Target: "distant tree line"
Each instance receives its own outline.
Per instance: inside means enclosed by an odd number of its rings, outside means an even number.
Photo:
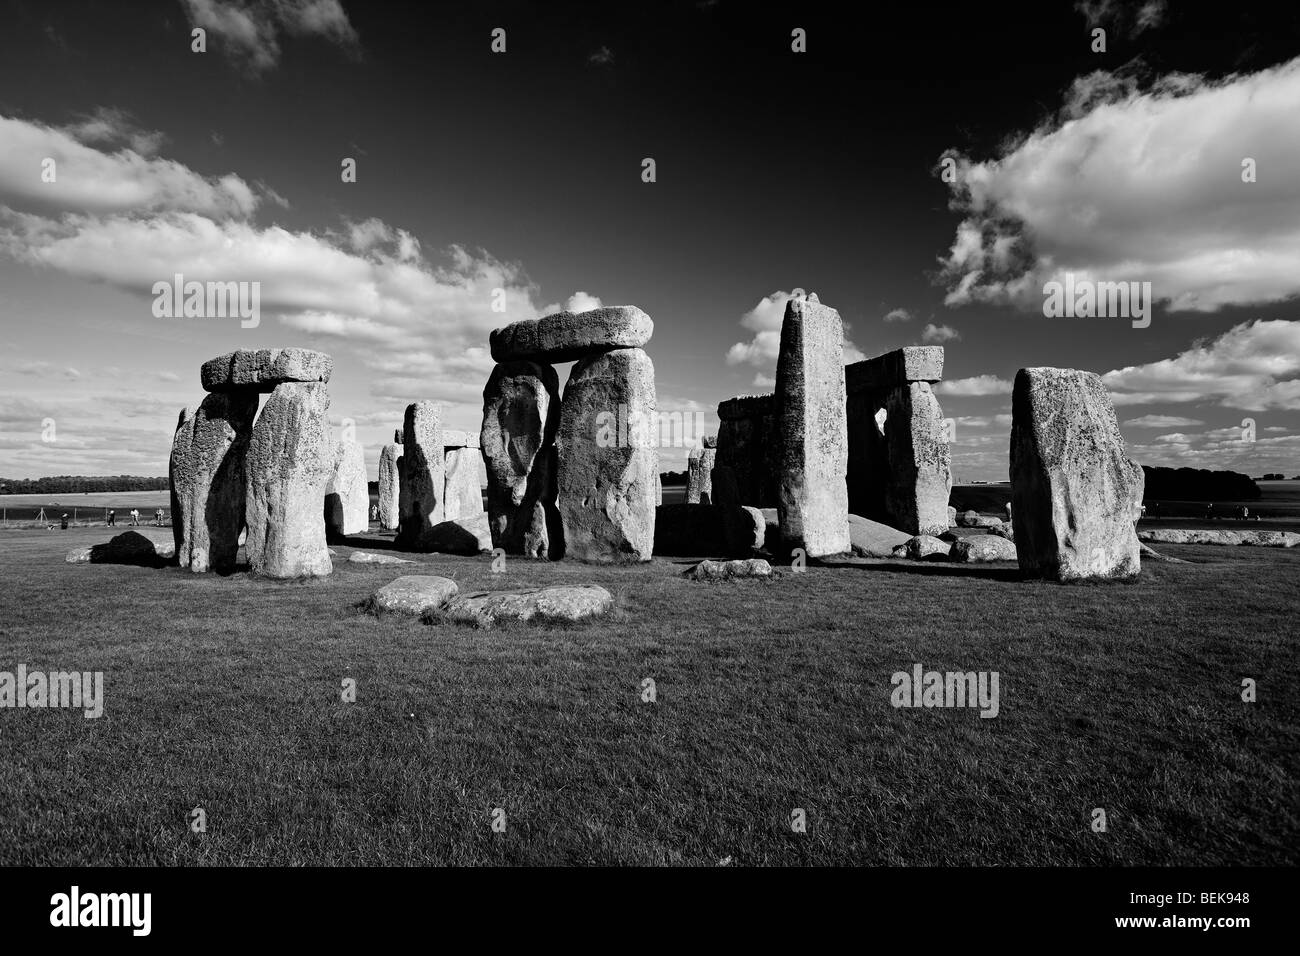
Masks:
[[[119,476],[56,476],[33,479],[18,479],[0,478],[0,494],[47,494],[102,493],[165,490],[170,488],[168,477]]]
[[[688,482],[688,472],[684,471],[680,472],[672,471],[661,472],[660,481],[662,486],[685,486]]]
[[[1255,500],[1261,498],[1261,491],[1255,481],[1247,475],[1231,471],[1213,471],[1204,469],[1157,467],[1143,466],[1146,478],[1144,497],[1151,499],[1178,500]]]

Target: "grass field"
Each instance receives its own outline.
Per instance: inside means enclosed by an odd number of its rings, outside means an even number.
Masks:
[[[330,579],[300,584],[62,561],[67,548],[105,540],[105,530],[9,531],[0,543],[0,670],[103,670],[106,713],[96,721],[67,710],[0,709],[0,864],[719,864],[1295,864],[1299,855],[1297,783],[1300,660],[1295,649],[1300,552],[1257,548],[1167,547],[1193,564],[1148,564],[1136,584],[1067,587],[1017,581],[1013,568],[874,563],[709,586],[681,580],[682,565],[661,559],[635,569],[510,561],[504,575],[489,575],[487,559],[427,555],[400,570],[346,564],[342,545]],[[412,570],[449,575],[465,589],[592,581],[616,593],[617,613],[603,622],[482,631],[364,615],[356,606],[378,585]],[[970,710],[892,709],[890,675],[919,663],[937,670],[998,670],[1002,710],[994,720]],[[1258,680],[1259,702],[1241,702],[1241,678]],[[204,807],[208,832],[190,832],[189,813]],[[807,833],[791,832],[791,809],[807,811]],[[1089,829],[1094,807],[1106,808],[1108,832]],[[658,703],[641,702],[645,677],[657,683]],[[357,680],[357,702],[341,702],[340,684]],[[495,807],[506,810],[506,833],[490,828]]]

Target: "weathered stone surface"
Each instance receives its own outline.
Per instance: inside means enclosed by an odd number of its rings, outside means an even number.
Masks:
[[[868,359],[847,365],[845,371],[846,390],[850,395],[863,391],[886,391],[915,382],[933,383],[942,380],[945,354],[942,346],[903,347]]]
[[[553,363],[589,358],[612,349],[639,348],[648,343],[653,331],[653,320],[636,306],[612,306],[579,313],[560,312],[534,320],[518,322],[493,331],[490,336],[491,355],[495,362],[534,361]]]
[[[651,429],[656,409],[654,367],[647,353],[628,347],[577,362],[565,387],[556,442],[558,457],[558,502],[567,556],[590,562],[649,561],[653,550],[655,511],[655,477],[658,472],[658,452]],[[626,435],[614,434],[625,430],[611,423],[627,421]],[[639,420],[645,427],[633,427]]]
[[[654,479],[654,500],[656,507],[663,504],[662,479],[660,473],[656,472]]]
[[[1198,530],[1166,529],[1145,529],[1136,533],[1139,541],[1172,544],[1239,545],[1288,548],[1300,545],[1300,533],[1276,531]]]
[[[445,456],[441,423],[441,405],[431,401],[420,401],[408,406],[405,413],[403,435],[403,461],[400,473],[400,522],[397,540],[401,546],[413,551],[427,552],[431,549],[428,537],[433,527],[444,520],[445,471]]]
[[[396,530],[400,525],[400,490],[401,484],[400,473],[403,456],[403,445],[399,443],[391,443],[384,446],[380,456],[378,474],[378,501],[380,526],[385,530]]]
[[[953,561],[965,563],[977,563],[999,561],[1017,561],[1016,547],[1012,541],[996,535],[987,534],[964,537],[955,542],[951,547],[950,556]]]
[[[179,565],[195,572],[215,571],[228,572],[235,568],[239,536],[245,522],[246,458],[258,404],[258,394],[208,394],[192,416],[184,417],[176,430],[169,465],[174,546]]]
[[[613,606],[613,597],[605,588],[592,585],[579,586],[556,586],[521,592],[481,592],[464,596],[453,601],[443,612],[425,615],[426,623],[452,622],[486,628],[506,621],[575,622],[605,613]]]
[[[1089,578],[1128,578],[1140,572],[1140,551],[1134,525],[1141,506],[1144,483],[1142,468],[1128,458],[1109,395],[1098,375],[1073,369],[1029,368],[1018,371],[1013,392],[1013,419],[1010,452],[1013,509],[1020,568],[1024,573],[1061,581]]]
[[[270,392],[280,384],[294,382],[311,383],[316,382],[327,383],[333,371],[333,359],[325,353],[301,348],[241,350],[223,355],[205,362],[201,369],[201,381],[203,389],[210,392],[223,392],[249,390],[264,393]]]
[[[96,563],[133,565],[149,567],[161,567],[169,563],[174,556],[171,542],[155,539],[134,531],[127,531],[115,536],[107,542],[71,550],[64,559],[68,563]]]
[[[948,527],[953,527],[957,526],[957,513],[956,508],[952,506],[948,506],[947,511],[947,515]]]
[[[775,507],[777,503],[780,447],[775,395],[737,397],[720,403],[718,409],[720,424],[716,442],[714,467],[726,465],[732,469],[741,503],[757,507]]]
[[[776,378],[777,411],[780,465],[777,502],[783,550],[803,549],[808,558],[850,551],[848,522],[846,397],[843,370],[843,326],[837,310],[800,298],[788,300],[782,326]]]
[[[852,554],[864,557],[886,558],[892,556],[894,549],[905,544],[912,536],[907,533],[878,522],[851,513],[848,519]]]
[[[692,504],[712,504],[712,472],[716,458],[716,448],[700,445],[692,449],[688,457],[688,468],[686,502]]]
[[[359,442],[340,440],[334,450],[332,473],[326,488],[325,501],[325,517],[327,534],[342,535],[362,534],[369,530],[369,511],[370,503],[363,448]]]
[[[444,521],[435,526],[428,534],[428,550],[436,552],[467,555],[489,552],[493,549],[493,544],[488,516],[481,512],[477,515]]]
[[[954,545],[933,536],[925,535],[919,535],[909,539],[903,547],[906,557],[912,560],[947,560]]]
[[[457,595],[459,588],[455,581],[442,576],[428,575],[409,575],[398,578],[374,592],[367,603],[371,611],[420,615],[428,611],[440,608]]]
[[[768,561],[759,558],[722,561],[706,560],[685,571],[683,576],[700,581],[722,581],[738,578],[771,577],[772,569]]]
[[[469,519],[484,516],[486,525],[480,476],[480,464],[482,457],[478,448],[465,446],[449,447],[445,454],[445,491],[444,520]]]
[[[978,528],[989,529],[1001,527],[1003,520],[997,517],[984,515],[972,510],[967,510],[959,515],[957,519],[957,526],[964,528]]]
[[[392,555],[371,553],[362,551],[354,551],[348,558],[348,563],[359,564],[389,565],[396,564],[414,564],[411,560]]]
[[[728,550],[723,525],[721,508],[712,504],[689,503],[659,505],[656,510],[654,548],[654,554],[661,556],[685,556],[690,557],[725,554]]]
[[[513,555],[557,559],[563,555],[564,540],[556,499],[557,468],[555,442],[560,416],[557,374],[552,366],[528,362],[515,362],[496,365],[483,391],[484,413],[480,442],[488,480],[487,505],[493,544]]]
[[[254,426],[246,458],[246,551],[251,571],[271,578],[284,579],[329,575],[333,569],[327,547],[322,503],[333,466],[328,417],[329,397],[327,385],[291,383],[275,387]]]
[[[1014,542],[1014,531],[1013,522],[1001,522],[996,526],[988,527],[988,534],[998,536]]]

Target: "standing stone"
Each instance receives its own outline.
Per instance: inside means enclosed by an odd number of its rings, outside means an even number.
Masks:
[[[326,539],[322,502],[333,469],[328,417],[329,393],[326,384],[287,383],[275,387],[254,426],[247,456],[246,551],[252,572],[280,579],[329,575],[332,570]]]
[[[887,416],[885,426],[886,458],[891,476],[885,490],[885,509],[895,527],[914,534],[938,536],[948,529],[947,510],[951,489],[951,458],[940,405],[928,382],[912,382],[890,390],[885,407]]]
[[[716,460],[716,448],[701,444],[692,449],[688,458],[688,468],[686,502],[693,504],[699,503],[708,504],[712,503],[712,473]]]
[[[558,493],[566,554],[581,560],[594,562],[649,561],[653,552],[655,509],[655,477],[658,471],[658,450],[653,443],[656,399],[653,363],[641,349],[619,349],[576,363],[563,394],[557,444],[559,464]]]
[[[209,394],[192,415],[184,413],[176,431],[169,466],[171,485],[173,534],[178,564],[195,572],[215,571],[224,572],[234,569],[245,512],[246,456],[258,404],[258,393]]]
[[[762,549],[766,542],[766,520],[760,509],[742,504],[734,472],[729,466],[718,466],[713,473],[713,485],[716,502],[715,506],[719,514],[725,547],[725,552],[728,557],[748,558],[754,550]]]
[[[362,534],[369,530],[369,495],[364,458],[364,450],[359,442],[342,440],[335,446],[332,475],[326,489],[325,506],[326,534],[347,535]]]
[[[379,519],[382,530],[396,530],[400,523],[400,470],[403,457],[403,446],[399,441],[385,445],[381,451],[378,473],[378,495]]]
[[[662,481],[662,476],[656,471],[654,486],[654,494],[656,507],[663,504]]]
[[[399,544],[410,550],[431,551],[430,535],[432,528],[444,520],[445,460],[441,422],[441,404],[430,401],[421,401],[409,405],[405,413],[403,462],[401,473]]]
[[[487,507],[493,545],[507,553],[555,560],[563,555],[564,543],[556,500],[556,454],[554,442],[560,415],[557,374],[553,366],[524,361],[496,365],[483,391],[484,413],[480,442],[488,483]]]
[[[736,397],[720,403],[716,411],[720,420],[714,467],[726,466],[732,469],[740,499],[747,505],[763,508],[777,506],[779,469],[779,429],[774,395]]]
[[[478,447],[447,447],[445,451],[445,495],[444,520],[471,519],[483,514],[483,498],[479,472],[481,456]]]
[[[797,298],[788,301],[782,327],[776,379],[777,412],[780,434],[780,475],[777,504],[782,546],[786,550],[802,548],[808,558],[846,552],[851,548],[848,525],[846,392],[843,365],[843,327],[838,311],[819,303]]]
[[[1029,368],[1019,370],[1014,384],[1010,463],[1016,549],[1021,572],[1059,581],[1093,578],[1124,578],[1136,576],[1140,570],[1140,548],[1135,529],[1146,481],[1141,467],[1128,458],[1110,397],[1098,374],[1070,369]]]

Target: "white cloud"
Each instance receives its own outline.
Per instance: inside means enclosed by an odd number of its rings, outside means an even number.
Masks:
[[[979,397],[1012,394],[1013,382],[987,374],[966,378],[940,382],[933,388],[937,394],[955,397]]]
[[[255,74],[277,65],[281,54],[279,38],[282,33],[298,36],[314,36],[326,39],[354,55],[359,52],[359,39],[339,0],[180,0],[191,24],[203,28],[220,40],[220,48],[235,59],[247,63]],[[216,46],[210,38],[210,50]]]
[[[780,348],[780,333],[787,301],[792,297],[791,293],[778,290],[764,297],[750,310],[741,317],[740,324],[754,333],[750,341],[734,343],[726,354],[727,365],[747,364],[758,368],[769,377],[774,373]],[[845,336],[843,360],[846,364],[862,360],[867,356]]]
[[[1184,417],[1150,414],[1136,418],[1127,420],[1122,423],[1124,426],[1154,428],[1172,428],[1205,425],[1203,421]]]
[[[143,156],[150,156],[157,152],[167,138],[162,132],[143,129],[136,124],[132,116],[125,110],[100,106],[93,113],[80,116],[72,123],[66,125],[61,129],[80,142],[88,145],[127,146]]]
[[[1154,296],[1174,310],[1212,311],[1226,305],[1276,302],[1300,293],[1300,177],[1293,175],[1294,157],[1300,153],[1300,125],[1293,120],[1300,94],[1299,58],[1277,67],[1215,81],[1192,75],[1167,75],[1143,91],[1131,76],[1098,72],[1076,80],[1057,119],[1022,138],[999,158],[978,162],[959,156],[951,206],[964,215],[948,255],[942,261],[950,306],[983,301],[1041,308],[1043,282],[1067,272],[1095,281],[1150,281]],[[1242,182],[1242,160],[1248,156],[1258,163],[1258,182]]]
[[[754,378],[753,383],[754,387],[770,389],[775,388],[776,382],[775,378],[761,373],[757,373]]]
[[[253,190],[239,176],[205,177],[174,161],[145,157],[130,147],[109,155],[80,141],[69,132],[33,122],[0,116],[0,202],[20,209],[43,211],[71,211],[101,214],[175,210],[195,212],[215,218],[251,216],[259,201]],[[47,158],[54,160],[55,182],[42,181],[43,162]]]
[[[1115,30],[1130,39],[1147,30],[1161,26],[1166,14],[1166,0],[1144,0],[1140,4],[1127,0],[1078,0],[1074,8],[1084,15],[1090,26],[1101,26]]]
[[[912,317],[909,311],[903,308],[895,308],[886,313],[882,320],[885,322],[903,322],[910,321]]]
[[[961,336],[956,330],[949,326],[928,323],[922,331],[921,338],[924,343],[933,344],[940,344],[954,340],[960,340]]]
[[[1270,409],[1300,410],[1300,331],[1300,321],[1274,320],[1241,323],[1209,342],[1199,342],[1173,358],[1110,371],[1102,377],[1116,405],[1213,401],[1225,407],[1254,411]]]

